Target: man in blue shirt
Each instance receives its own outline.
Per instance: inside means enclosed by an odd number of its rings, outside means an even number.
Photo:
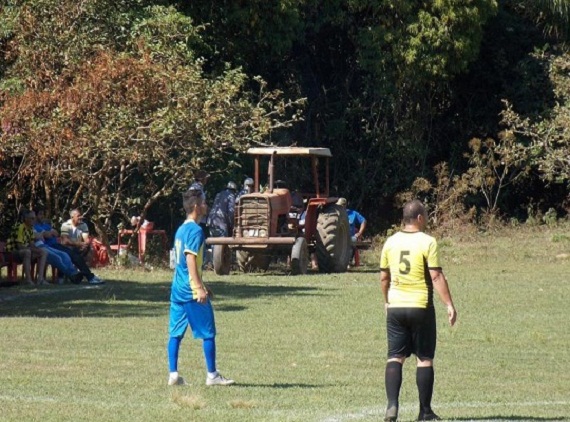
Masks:
[[[75,277],[71,278],[71,281],[76,284],[80,284],[84,276],[87,279],[88,283],[94,285],[103,284],[106,282],[91,272],[84,258],[79,249],[66,246],[58,242],[57,238],[58,234],[49,221],[49,215],[47,210],[43,208],[39,208],[36,212],[39,220],[35,227],[37,231],[42,231],[45,233],[44,238],[45,243],[51,248],[68,254],[73,264],[79,271],[82,277]]]
[[[203,339],[203,348],[207,369],[206,385],[232,385],[234,381],[224,377],[216,370],[216,350],[215,343],[216,329],[213,309],[210,300],[212,293],[204,284],[202,278],[202,267],[205,238],[203,231],[197,222],[207,214],[207,206],[203,198],[203,192],[198,189],[189,189],[183,196],[183,206],[187,216],[184,222],[178,229],[175,236],[175,267],[171,291],[168,351],[169,373],[168,385],[186,385],[185,381],[178,373],[178,357],[180,344],[189,325],[195,339]]]
[[[346,209],[348,217],[351,237],[353,245],[362,238],[363,232],[365,231],[367,222],[365,218],[361,214],[354,210]],[[344,198],[338,198],[337,204],[346,208],[347,206],[347,200]]]
[[[361,214],[354,210],[347,208],[347,200],[344,198],[338,198],[337,205],[343,206],[346,210],[347,213],[352,244],[352,253],[351,262],[355,259],[355,255],[357,251],[357,241],[361,239],[364,231],[366,228],[366,220]]]
[[[60,273],[66,276],[76,284],[80,283],[83,278],[83,275],[73,264],[69,254],[66,251],[55,248],[51,245],[57,244],[57,231],[53,229],[49,221],[44,219],[44,209],[36,209],[36,220],[34,224],[34,232],[36,236],[36,246],[46,248],[48,252],[47,259],[47,263],[57,268]]]

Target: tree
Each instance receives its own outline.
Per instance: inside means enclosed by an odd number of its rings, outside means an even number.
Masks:
[[[556,38],[567,39],[569,35],[570,23],[570,1],[566,0],[524,0],[515,2],[515,7],[521,8],[527,16],[533,19],[541,26],[542,26],[547,34]]]
[[[21,6],[11,42],[17,58],[8,70],[9,77],[19,87],[6,96],[0,109],[3,131],[0,137],[1,163],[11,181],[9,189],[14,196],[29,203],[44,200],[59,211],[70,206],[89,207],[92,220],[101,236],[110,233],[119,216],[126,220],[133,205],[140,207],[142,218],[157,200],[177,194],[188,188],[194,169],[203,168],[225,171],[239,165],[234,155],[253,143],[266,143],[273,131],[287,126],[295,119],[294,114],[301,101],[286,102],[279,91],[268,91],[262,79],[257,79],[258,91],[254,96],[244,87],[253,83],[241,70],[228,67],[217,76],[204,73],[204,60],[195,57],[191,45],[201,42],[199,33],[190,20],[171,8],[156,6],[135,9],[121,41],[107,42],[108,32],[100,38],[101,45],[94,49],[87,43],[88,25],[98,27],[101,9],[112,7],[110,1],[59,4],[62,12],[81,20],[69,31],[65,17],[47,12],[46,1]],[[69,49],[54,50],[55,41],[64,35],[70,38]],[[38,50],[37,63],[21,64],[34,55],[30,50]],[[65,60],[55,66],[62,53]],[[79,13],[74,13],[82,4],[85,8]],[[117,16],[112,16],[106,24],[110,25]],[[26,26],[31,19],[35,25]]]

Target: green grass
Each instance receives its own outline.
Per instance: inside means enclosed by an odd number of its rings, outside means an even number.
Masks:
[[[224,375],[234,378],[239,384],[226,388],[205,388],[205,372],[200,343],[188,337],[183,343],[180,356],[180,372],[191,384],[186,387],[167,387],[166,349],[170,271],[98,271],[109,282],[104,287],[74,286],[0,288],[0,421],[370,421],[382,419],[385,404],[383,380],[386,348],[384,318],[377,268],[370,264],[347,274],[288,276],[279,271],[261,274],[218,277],[209,271],[205,277],[217,295],[214,303],[218,328],[218,366]],[[570,286],[569,225],[551,228],[531,227],[508,229],[462,241],[451,239],[442,240],[441,258],[460,314],[457,326],[451,330],[444,321],[443,308],[438,304],[438,340],[434,410],[447,418],[461,420],[540,421],[569,420],[570,410],[570,360],[568,319]],[[405,364],[400,413],[402,420],[412,420],[418,415],[413,361]],[[369,262],[376,253],[369,251]]]

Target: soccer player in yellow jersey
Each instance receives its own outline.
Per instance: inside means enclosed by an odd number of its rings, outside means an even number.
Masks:
[[[380,277],[386,312],[388,347],[388,358],[385,371],[385,385],[388,404],[384,421],[396,421],[398,416],[399,394],[402,381],[402,368],[405,361],[412,353],[416,355],[417,362],[416,381],[419,397],[420,406],[418,421],[431,420],[440,420],[431,407],[434,379],[433,363],[436,346],[436,321],[433,300],[433,290],[437,291],[438,295],[447,308],[448,321],[452,327],[455,323],[457,314],[446,279],[439,262],[437,242],[434,238],[424,233],[427,221],[427,214],[424,205],[417,199],[405,204],[403,210],[403,229],[387,239],[381,254]]]

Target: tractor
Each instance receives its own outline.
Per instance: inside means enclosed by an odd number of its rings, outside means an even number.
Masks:
[[[229,275],[232,258],[231,249],[236,251],[237,263],[241,271],[267,270],[273,256],[288,256],[292,274],[307,274],[311,253],[315,253],[320,273],[346,272],[352,253],[349,225],[346,210],[336,203],[338,198],[329,196],[329,161],[332,156],[329,148],[277,147],[256,147],[248,149],[247,153],[254,157],[254,192],[240,196],[236,202],[234,229],[231,237],[209,237],[205,243],[212,246],[214,270],[217,275]],[[311,161],[311,182],[306,184],[301,191],[292,191],[277,179],[278,160],[292,160],[294,156],[304,162]],[[267,182],[264,187],[261,182],[261,165],[267,161]]]

